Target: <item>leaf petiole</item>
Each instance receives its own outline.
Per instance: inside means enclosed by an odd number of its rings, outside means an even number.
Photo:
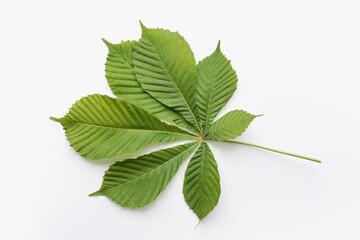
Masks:
[[[249,143],[242,142],[230,140],[224,140],[223,142],[237,143],[238,144],[246,145],[262,149],[266,150],[283,154],[287,155],[304,159],[319,163],[321,163],[321,161],[316,159],[303,156],[286,152],[273,149],[265,147],[262,146]]]

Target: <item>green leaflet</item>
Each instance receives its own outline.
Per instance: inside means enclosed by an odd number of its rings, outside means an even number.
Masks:
[[[136,41],[130,41],[122,42],[119,44],[113,44],[103,39],[103,40],[109,49],[105,70],[107,79],[112,92],[120,99],[131,103],[155,115],[161,119],[175,123],[193,132],[197,131],[179,114],[159,102],[142,89],[136,78],[132,62],[132,54]]]
[[[104,195],[124,207],[136,208],[140,208],[154,201],[159,194],[163,191],[176,173],[181,164],[195,149],[198,146],[199,142],[193,142],[171,148],[165,149],[150,153],[150,154],[141,156],[135,159],[128,159],[121,162],[117,162],[111,166],[105,173],[100,190],[90,195],[91,196]]]
[[[211,125],[207,132],[205,140],[206,139],[220,141],[226,140],[233,139],[242,134],[256,116],[241,110],[235,110],[226,114]]]
[[[199,121],[205,133],[206,131],[221,109],[227,102],[236,90],[237,78],[235,71],[231,68],[230,62],[222,53],[220,49],[220,40],[214,53],[197,64],[197,77],[196,98]]]
[[[220,179],[217,164],[211,151],[206,142],[202,142],[200,146],[190,161],[188,165],[186,170],[184,183],[183,190],[184,197],[186,202],[198,217],[200,221],[204,218],[214,209],[218,202],[220,195],[221,190],[220,187]]]
[[[67,137],[72,147],[84,157],[95,160],[106,158],[111,158],[125,154],[132,153],[144,148],[152,143],[167,142],[196,139],[196,137],[185,131],[162,122],[157,118],[144,110],[129,103],[106,96],[95,94],[83,98],[74,104],[67,115],[60,119],[53,119],[60,122],[63,126]]]
[[[194,94],[195,94],[196,72],[196,68],[194,56],[188,44],[180,34],[161,29],[149,29],[142,25],[142,37],[137,43],[134,49],[133,60],[136,76],[143,89],[156,99],[165,105],[173,109],[184,117],[201,134],[201,128],[196,118],[196,108]]]

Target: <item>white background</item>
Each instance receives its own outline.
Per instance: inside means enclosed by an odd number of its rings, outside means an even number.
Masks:
[[[360,142],[360,6],[358,0],[245,1],[100,1],[63,1],[1,1],[0,6],[0,47],[1,115],[0,122],[1,156],[0,179],[1,188],[0,207],[0,239],[247,239],[293,239],[360,239],[360,156],[359,152]],[[155,202],[140,210],[124,209],[104,197],[86,196],[100,187],[103,173],[111,163],[104,161],[93,162],[80,157],[69,145],[59,124],[49,120],[49,116],[62,117],[76,100],[88,94],[99,93],[113,96],[104,77],[104,66],[107,50],[101,40],[102,36],[113,43],[140,37],[139,19],[148,27],[161,27],[180,32],[188,41],[198,61],[213,52],[220,38],[223,53],[230,59],[239,79],[237,91],[219,115],[234,109],[242,109],[264,116],[255,120],[239,140],[254,143],[321,159],[322,165],[249,147],[227,143],[209,143],[219,164],[222,192],[218,206],[194,231],[198,221],[182,198],[182,182],[187,162],[183,164],[175,178]],[[140,153],[149,152],[157,148],[152,148]]]

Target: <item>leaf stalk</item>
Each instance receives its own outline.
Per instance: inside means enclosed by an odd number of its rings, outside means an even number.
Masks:
[[[242,142],[230,140],[224,140],[223,142],[237,143],[238,144],[246,145],[262,149],[278,153],[295,157],[304,159],[315,162],[320,163],[322,162],[320,160],[308,157],[299,155],[286,152],[269,148],[254,144]]]

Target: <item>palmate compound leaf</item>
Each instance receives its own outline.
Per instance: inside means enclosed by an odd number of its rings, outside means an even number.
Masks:
[[[200,221],[207,216],[215,207],[217,205],[220,195],[221,190],[220,185],[220,179],[217,164],[211,151],[206,142],[202,142],[200,146],[188,164],[185,176],[183,188],[183,192],[185,200],[189,206],[194,212],[198,217]]]
[[[198,118],[203,130],[205,133],[221,109],[228,101],[231,97],[236,89],[237,79],[236,73],[231,66],[230,63],[222,53],[220,49],[220,40],[214,53],[199,62],[197,66],[197,80],[196,97]]]
[[[100,190],[90,195],[93,196],[104,195],[124,207],[135,208],[140,208],[154,201],[159,194],[163,191],[176,173],[179,167],[184,160],[189,157],[199,144],[199,141],[197,141],[174,147],[153,152],[147,155],[141,156],[135,159],[128,159],[121,162],[117,162],[111,166],[105,173]]]
[[[135,152],[146,147],[151,143],[168,142],[183,140],[197,140],[196,136],[175,126],[169,125],[163,122],[148,112],[136,106],[126,102],[103,95],[96,94],[87,96],[76,102],[65,116],[60,119],[51,118],[59,122],[63,125],[66,135],[72,147],[84,157],[95,160],[99,159],[116,157],[121,155]]]
[[[179,113],[201,133],[201,128],[196,118],[196,107],[194,98],[196,83],[196,68],[194,56],[188,44],[182,36],[176,32],[170,32],[169,30],[157,29],[149,29],[142,25],[142,38],[136,44],[133,55],[133,62],[136,76],[143,89],[156,99],[165,105],[173,109]]]
[[[229,62],[223,55],[218,47],[214,53],[195,66],[194,56],[186,41],[177,33],[159,29],[148,29],[142,26],[143,33],[139,42],[131,41],[114,44],[104,41],[110,49],[106,65],[106,76],[113,92],[120,100],[100,95],[91,95],[76,102],[67,115],[60,119],[51,118],[64,126],[67,137],[74,149],[87,158],[93,159],[110,158],[139,150],[154,142],[169,142],[179,140],[197,140],[190,143],[162,150],[114,164],[106,171],[101,189],[91,195],[104,195],[123,206],[135,208],[142,207],[151,202],[162,192],[175,174],[181,163],[201,144],[188,165],[185,176],[183,191],[186,202],[200,220],[207,216],[217,204],[220,194],[220,180],[216,161],[205,140],[226,141],[256,147],[271,151],[302,158],[320,163],[319,160],[242,142],[230,141],[243,133],[256,116],[239,110],[231,111],[211,125],[215,117],[235,91],[237,78]],[[164,120],[172,121],[189,130],[200,133],[198,136],[160,121],[155,115]]]
[[[205,139],[220,141],[228,140],[233,139],[241,135],[246,129],[252,121],[255,118],[259,116],[253,115],[246,112],[242,110],[235,110],[226,114],[211,125],[206,134]]]
[[[132,61],[132,57],[133,51],[136,41],[128,41],[117,44],[113,44],[103,39],[109,50],[105,66],[106,76],[110,87],[113,93],[120,99],[126,101],[144,109],[145,110],[153,114],[163,120],[176,123],[176,124],[193,132],[196,132],[193,126],[189,123],[179,114],[168,107],[167,107],[155,99],[141,88],[140,84],[136,78]]]

